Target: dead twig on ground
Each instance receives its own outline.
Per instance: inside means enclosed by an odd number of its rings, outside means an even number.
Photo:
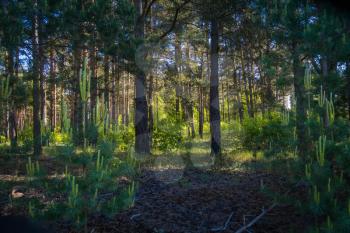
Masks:
[[[225,226],[213,228],[212,227],[211,231],[216,231],[214,232],[218,231],[222,231],[226,230],[229,224],[229,223],[231,220],[233,216],[234,212],[231,212],[231,213],[227,219],[224,225]]]

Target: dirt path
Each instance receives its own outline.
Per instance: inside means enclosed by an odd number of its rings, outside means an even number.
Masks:
[[[177,233],[234,232],[242,226],[248,223],[256,216],[260,214],[263,208],[268,208],[273,202],[272,198],[265,194],[261,190],[262,185],[276,193],[285,193],[291,186],[281,177],[265,172],[258,172],[254,169],[229,169],[218,172],[207,169],[194,169],[188,170],[165,167],[164,169],[155,168],[143,170],[138,180],[139,186],[134,207],[124,212],[117,214],[112,220],[102,216],[94,216],[89,221],[89,232],[141,233],[146,232],[163,233]],[[291,206],[280,204],[258,222],[249,232],[257,233],[302,232],[298,227],[304,226],[302,219],[295,214],[295,210]],[[55,224],[58,232],[75,232],[67,225]],[[5,173],[14,173],[10,168],[2,171],[3,179]],[[0,190],[4,199],[8,194],[4,190]],[[24,167],[22,162],[19,167]]]
[[[160,232],[173,233],[184,232],[188,233],[203,232],[234,232],[246,223],[250,221],[261,212],[262,208],[266,208],[272,204],[272,200],[261,192],[261,183],[273,190],[283,193],[287,188],[285,182],[281,179],[272,175],[261,173],[231,171],[219,172],[192,170],[184,173],[181,179],[173,183],[165,183],[159,179],[159,173],[152,171],[144,171],[140,179],[140,187],[134,207],[126,212],[117,215],[115,219],[111,220],[102,225],[98,224],[104,221],[100,219],[95,219],[91,226],[97,232]],[[285,232],[295,232],[300,220],[294,213],[293,207],[286,205],[278,206],[257,223],[250,232]],[[167,170],[168,174],[177,172]],[[224,227],[226,223],[226,230],[218,230]]]

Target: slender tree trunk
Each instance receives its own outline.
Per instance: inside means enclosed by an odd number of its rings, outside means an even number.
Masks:
[[[249,95],[249,99],[250,99],[249,103],[250,107],[249,106],[250,110],[250,117],[253,118],[254,118],[254,106],[253,89],[253,84],[252,84],[254,76],[252,65],[252,62],[250,65],[250,74],[248,74],[248,81]]]
[[[54,130],[56,127],[56,103],[57,96],[55,75],[56,71],[56,68],[54,58],[53,50],[51,50],[50,53],[50,111],[49,115],[50,121],[50,125],[51,131],[55,131]]]
[[[181,65],[181,46],[180,41],[177,35],[175,33],[175,56],[176,82],[175,93],[176,91],[176,113],[180,120],[180,104],[182,97],[182,90],[180,81]]]
[[[227,111],[227,119],[229,123],[231,119],[230,116],[230,104],[229,91],[229,87],[228,80],[226,80],[226,94],[227,108],[228,108]]]
[[[112,85],[111,96],[112,94],[111,101],[111,114],[110,114],[112,122],[112,125],[116,125],[117,123],[116,105],[117,98],[116,91],[117,82],[116,71],[116,62],[114,58],[112,61]]]
[[[247,85],[248,85],[246,70],[246,69],[244,61],[244,56],[243,51],[242,49],[241,56],[241,63],[242,75],[242,79],[244,83],[244,91],[246,102],[247,109],[249,117],[252,117],[252,111],[250,101],[249,93]]]
[[[103,62],[104,64],[104,100],[105,106],[107,109],[108,114],[109,114],[110,106],[110,73],[109,75],[110,69],[110,60],[108,55],[106,54],[105,53]],[[109,127],[108,122],[104,126],[104,127],[105,133]]]
[[[297,142],[299,155],[304,159],[309,155],[309,140],[307,132],[306,119],[307,119],[306,110],[306,98],[304,84],[304,72],[299,56],[297,49],[294,45],[293,52],[293,66],[294,84],[294,88],[296,100],[296,126]]]
[[[203,88],[203,84],[200,82],[198,89],[199,97],[198,102],[198,109],[199,117],[198,124],[199,122],[198,128],[198,132],[201,139],[203,138],[203,134],[204,118],[204,113]],[[202,52],[200,66],[199,78],[202,82],[203,78],[203,74],[204,58],[203,59],[204,54]]]
[[[346,95],[347,93],[348,109],[348,117],[350,121],[350,62],[348,62],[347,65],[347,74],[346,72],[347,76],[347,91]]]
[[[9,108],[5,108],[5,111],[8,112],[8,119],[7,117],[8,125],[8,133],[10,140],[11,146],[11,150],[15,150],[17,147],[17,125],[16,120],[17,122],[16,115],[16,109],[14,101],[11,100],[10,96],[9,99],[4,101],[6,101],[5,105],[10,106]],[[10,88],[13,89],[13,83],[14,83],[13,79],[15,79],[14,66],[14,58],[15,54],[13,49],[9,49],[8,52],[8,59],[7,65],[8,77],[10,81]]]
[[[135,79],[135,115],[134,119],[135,133],[135,152],[137,153],[146,154],[150,154],[150,146],[148,122],[148,109],[146,97],[146,76],[143,70],[139,67],[136,72]],[[142,11],[143,8],[141,0],[134,0],[137,18],[135,28],[135,38],[142,40],[144,39],[144,35],[145,17]]]
[[[195,133],[193,115],[193,110],[192,91],[192,83],[191,85],[192,80],[191,69],[189,63],[190,65],[190,48],[188,43],[187,42],[186,49],[186,57],[185,55],[186,63],[186,71],[189,81],[188,79],[188,83],[185,86],[185,106],[187,115],[186,116],[186,120],[188,125],[188,129],[189,135],[187,136],[191,136],[193,138],[195,137]]]
[[[221,102],[221,115],[222,119],[221,119],[224,123],[225,121],[225,97],[224,84],[222,81],[221,86],[221,97],[222,95]]]
[[[221,158],[221,139],[220,118],[219,92],[219,74],[218,76],[219,69],[218,65],[219,49],[219,42],[218,23],[215,19],[211,19],[211,40],[210,59],[211,63],[210,82],[210,120],[211,142],[211,153],[217,158]],[[216,163],[219,162],[216,158]]]
[[[17,115],[15,110],[11,110],[9,113],[9,132],[11,147],[12,150],[15,150],[17,147]]]
[[[154,78],[152,74],[150,74],[149,81],[148,96],[148,100],[149,104],[148,106],[149,128],[150,146],[152,146],[152,137],[154,125],[153,108],[153,80]]]
[[[37,13],[35,13],[32,22],[32,37],[33,49],[32,53],[33,57],[33,110],[33,150],[34,156],[40,156],[42,151],[41,138],[41,134],[40,113],[40,95],[39,91],[40,79],[40,68],[41,64],[40,63],[41,59],[39,56],[39,23]],[[38,9],[38,5],[37,0],[35,0],[33,8],[37,11]]]
[[[126,91],[126,123],[127,127],[129,125],[130,117],[130,91],[129,91],[131,87],[131,81],[130,74],[129,72],[127,78],[128,76]]]
[[[75,47],[73,51],[73,64],[74,78],[73,83],[74,89],[74,97],[73,118],[73,134],[74,140],[76,145],[81,145],[83,141],[83,127],[82,129],[83,124],[82,123],[83,121],[82,116],[83,118],[82,109],[82,103],[80,93],[80,87],[79,82],[80,78],[81,58],[82,52],[80,48],[79,42],[75,42]]]
[[[92,116],[92,115],[96,106],[96,104],[98,93],[97,74],[97,70],[96,65],[97,61],[96,60],[96,51],[95,40],[96,36],[94,31],[93,36],[91,42],[89,53],[90,58],[89,61],[90,64],[89,64],[91,75],[90,94],[90,112],[91,114],[90,119],[94,118]]]
[[[43,47],[41,44],[39,47],[39,59],[41,60],[40,63],[39,73],[40,77],[40,118],[43,125],[46,126],[47,124],[47,115],[46,96],[46,82],[44,72],[44,54]],[[41,39],[39,42],[42,43]],[[40,38],[41,38],[40,34],[39,37]]]
[[[127,95],[126,78],[128,78],[124,75],[126,74],[124,72],[123,79],[123,102],[122,115],[122,119],[123,125],[127,125],[126,114],[127,116]]]

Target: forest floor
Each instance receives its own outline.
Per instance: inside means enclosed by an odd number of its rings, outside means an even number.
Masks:
[[[126,211],[121,212],[111,219],[101,216],[94,216],[89,219],[89,232],[118,232],[122,233],[162,232],[167,233],[174,232],[235,232],[242,227],[248,224],[257,216],[276,202],[277,194],[301,195],[300,188],[293,189],[291,185],[283,175],[274,172],[265,165],[254,159],[250,159],[235,161],[225,168],[218,170],[211,169],[208,164],[185,170],[181,162],[181,156],[170,156],[168,160],[163,158],[155,161],[155,165],[143,168],[137,179],[138,189],[134,206]],[[24,191],[23,204],[15,207],[8,202],[8,196],[15,185],[23,185],[26,158],[0,158],[0,180],[2,184],[0,191],[0,215],[21,215],[26,214],[27,200],[34,195],[38,195],[29,190]],[[272,233],[301,232],[306,223],[304,219],[298,215],[294,207],[283,198],[279,198],[278,204],[255,224],[245,232],[267,232]],[[63,170],[62,164],[56,164],[54,159],[47,157],[39,162],[46,168]],[[69,225],[60,223],[52,224],[57,232],[75,232]],[[197,166],[195,155],[190,156]],[[201,152],[196,148],[197,154]],[[265,191],[261,191],[263,186]],[[205,155],[202,160],[206,159]]]

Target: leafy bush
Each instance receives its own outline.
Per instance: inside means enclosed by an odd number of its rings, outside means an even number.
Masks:
[[[288,122],[284,122],[280,116],[276,115],[271,115],[269,119],[260,117],[252,118],[247,118],[243,121],[242,130],[242,143],[245,148],[254,152],[254,153],[259,150],[263,150],[266,156],[270,156],[279,154],[283,154],[293,150],[294,146],[293,128]]]
[[[182,123],[178,120],[170,117],[168,118],[161,119],[156,129],[154,130],[153,135],[153,146],[158,149],[162,151],[170,151],[179,147],[182,140],[182,134],[181,136],[182,127]]]
[[[70,134],[65,132],[60,132],[62,131],[58,128],[56,128],[55,127],[54,132],[51,133],[50,138],[50,142],[55,145],[60,144],[67,144],[71,143],[71,136]]]
[[[266,120],[260,117],[255,117],[257,118],[245,118],[242,125],[242,143],[245,148],[254,152],[256,154],[257,150],[261,149],[262,143],[263,145],[262,130],[265,123],[266,125]]]

